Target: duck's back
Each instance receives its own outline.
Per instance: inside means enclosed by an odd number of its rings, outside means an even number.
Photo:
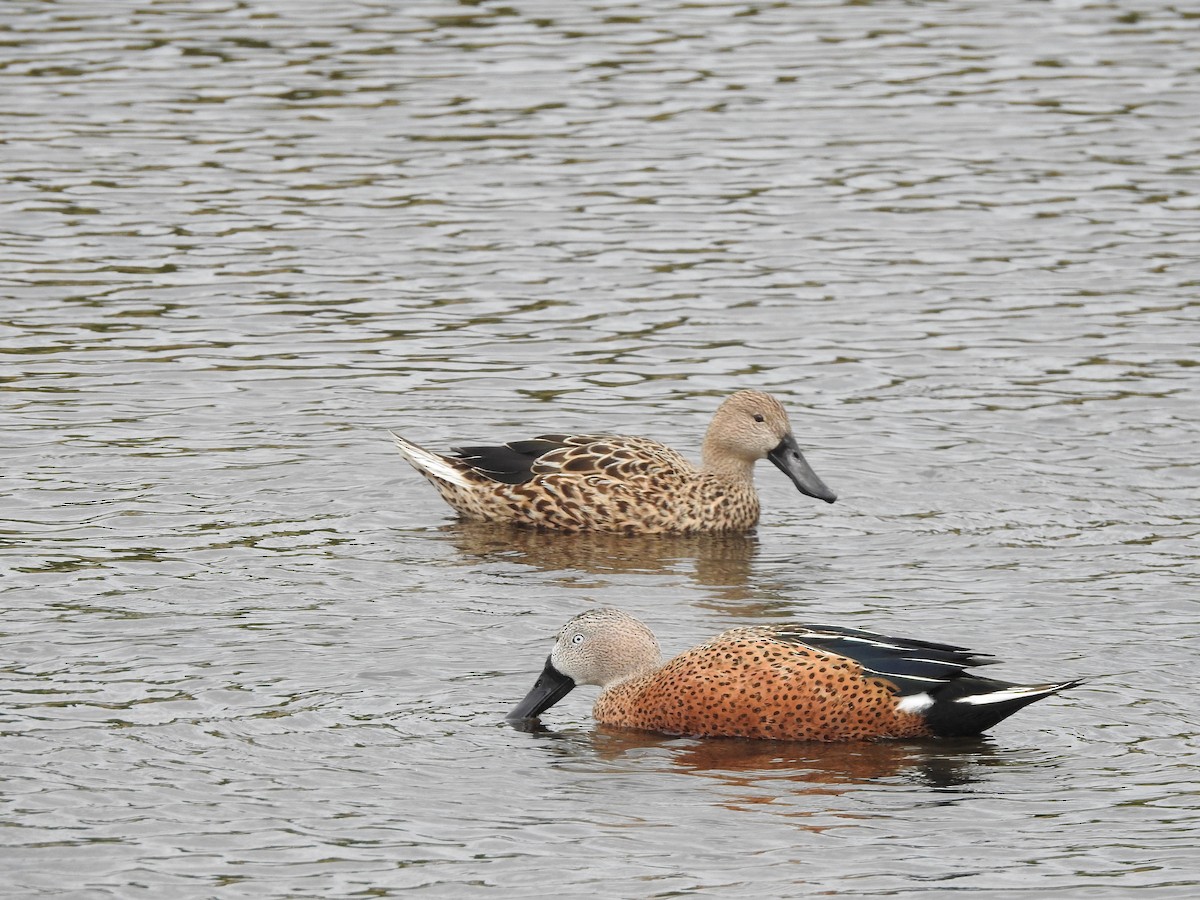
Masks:
[[[437,484],[446,500],[467,517],[489,520],[501,520],[562,530],[644,533],[733,530],[746,531],[757,522],[760,507],[752,485],[742,488],[701,472],[674,449],[648,438],[613,435],[544,435],[534,439],[495,446],[456,448],[455,461],[475,474],[472,485]]]
[[[932,734],[923,717],[897,709],[895,686],[866,672],[853,660],[797,643],[777,640],[769,627],[736,629],[681,654],[654,673],[627,681],[601,694],[593,712],[601,723],[639,729],[689,735],[828,741],[922,736]]]

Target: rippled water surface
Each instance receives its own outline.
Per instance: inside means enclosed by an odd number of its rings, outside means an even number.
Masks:
[[[918,897],[988,890],[990,897],[1194,897],[1200,888],[1199,607],[1200,19],[1186,4],[1105,2],[648,3],[17,0],[0,6],[0,368],[4,391],[0,752],[0,891],[10,896],[173,897],[527,896]],[[952,641],[997,654],[1011,680],[1087,677],[1087,685],[1025,710],[979,742],[831,746],[681,739],[597,729],[583,688],[546,715],[543,732],[504,725],[566,617],[597,604],[621,605],[649,621],[670,653],[733,625],[801,618]],[[391,449],[388,427],[430,446],[573,429],[649,434],[694,455],[718,400],[751,385],[783,399],[812,465],[842,497],[832,508],[801,496],[770,466],[760,469],[763,523],[747,538],[622,539],[463,526]]]

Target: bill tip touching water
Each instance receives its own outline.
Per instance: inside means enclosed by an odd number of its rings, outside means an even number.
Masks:
[[[536,718],[581,683],[602,688],[592,713],[600,724],[671,734],[764,739],[833,741],[975,736],[1031,703],[1082,683],[1077,680],[1027,685],[982,678],[966,671],[996,660],[961,647],[834,626],[786,624],[744,627],[727,631],[663,663],[657,639],[644,623],[619,609],[604,608],[581,613],[563,627],[535,685],[506,718],[516,723]]]
[[[500,444],[454,448],[449,456],[429,451],[392,432],[398,450],[463,518],[509,522],[567,531],[598,531],[634,534],[750,531],[757,523],[761,505],[752,479],[756,462],[767,458],[788,477],[801,493],[832,504],[838,498],[809,465],[795,437],[786,410],[776,398],[762,391],[743,390],[730,395],[718,408],[707,431],[698,468],[670,447],[648,438],[606,434],[552,434]]]

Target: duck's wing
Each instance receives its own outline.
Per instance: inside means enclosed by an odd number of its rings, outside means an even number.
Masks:
[[[887,636],[869,631],[826,625],[781,625],[764,627],[774,641],[791,644],[800,644],[822,652],[852,660],[867,673],[882,677],[896,684],[902,695],[926,692],[963,677],[968,668],[997,662],[991,655],[977,653],[956,645]]]
[[[569,438],[563,435],[544,435],[533,439],[519,440],[497,445],[483,445],[452,448],[455,460],[493,481],[510,484],[521,484],[530,481],[537,472],[540,461],[545,457],[564,448]]]
[[[553,434],[491,446],[475,446],[452,448],[457,460],[494,481],[511,484],[527,483],[540,476],[569,475],[578,477],[599,476],[618,482],[649,476],[683,476],[696,473],[694,467],[671,448],[649,439],[616,435],[557,435]]]

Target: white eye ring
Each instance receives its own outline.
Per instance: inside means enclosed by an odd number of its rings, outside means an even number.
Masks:
[[[574,645],[578,645],[582,643],[584,639],[584,635],[577,632],[571,639],[571,643]]]

